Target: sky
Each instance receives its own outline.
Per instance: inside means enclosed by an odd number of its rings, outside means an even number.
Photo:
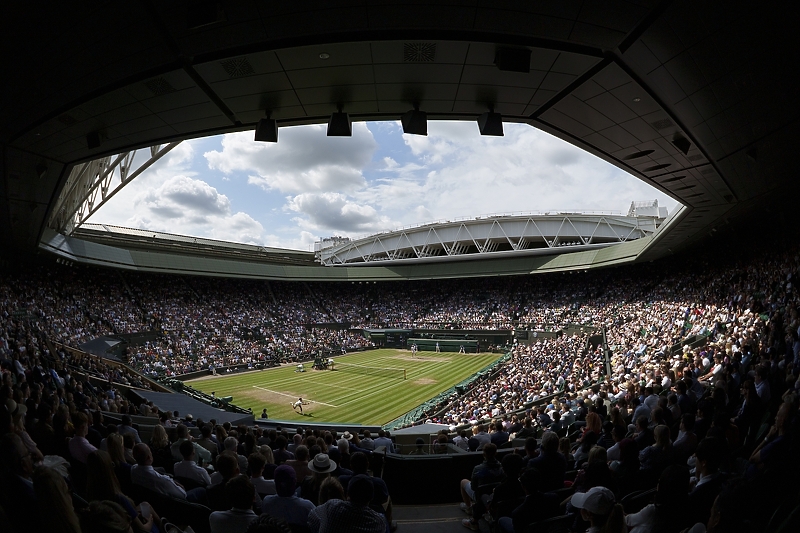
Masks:
[[[411,225],[495,214],[562,211],[626,211],[632,201],[656,200],[671,212],[679,206],[675,200],[603,160],[529,125],[505,123],[505,137],[480,136],[476,122],[428,121],[428,136],[404,135],[399,122],[353,122],[353,137],[326,137],[326,124],[279,128],[279,143],[255,143],[252,130],[183,142],[121,190],[87,221],[274,247],[312,251],[314,242],[334,235],[354,238]],[[138,154],[133,167],[142,163],[146,156]]]

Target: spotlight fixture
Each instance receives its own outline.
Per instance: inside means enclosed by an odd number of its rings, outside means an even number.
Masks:
[[[270,118],[269,112],[266,118],[260,119],[256,128],[254,140],[257,142],[271,142],[275,143],[278,142],[278,128],[276,120]]]
[[[319,54],[319,58],[322,60],[326,60],[330,58],[330,54],[324,52]]]
[[[494,112],[491,107],[489,112],[483,114],[478,117],[478,123],[480,134],[486,136],[504,136],[504,134],[501,114]]]
[[[427,113],[419,110],[419,106],[415,105],[413,110],[411,110],[403,114],[401,118],[402,127],[405,134],[409,134],[427,136]]]
[[[342,111],[342,106],[337,106],[338,111],[331,114],[328,124],[327,132],[327,136],[332,137],[343,136],[348,137],[352,136],[352,125],[350,120],[348,114]]]
[[[641,98],[639,97],[635,97],[634,99],[633,97],[633,102],[636,102],[637,103],[641,101]]]

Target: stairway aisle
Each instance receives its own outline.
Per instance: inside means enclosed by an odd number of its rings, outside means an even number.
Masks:
[[[466,533],[470,530],[462,526],[461,521],[467,517],[460,509],[458,504],[438,504],[436,505],[399,505],[393,506],[393,518],[398,524],[397,533]],[[480,525],[482,533],[488,532],[488,525],[482,520]]]

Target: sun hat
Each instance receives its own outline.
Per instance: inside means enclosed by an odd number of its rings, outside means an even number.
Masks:
[[[342,437],[349,441],[350,440],[351,440],[353,436],[349,431],[345,431],[342,435]]]
[[[320,453],[315,456],[313,460],[308,466],[312,471],[319,473],[328,473],[333,471],[337,469],[337,465],[334,460],[333,462],[327,454]]]
[[[606,515],[610,513],[615,503],[615,498],[613,492],[604,487],[594,487],[583,493],[577,493],[572,496],[571,501],[572,506],[579,509],[584,509],[588,512],[598,515]]]

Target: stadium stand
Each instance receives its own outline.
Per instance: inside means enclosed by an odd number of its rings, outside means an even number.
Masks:
[[[671,464],[693,469],[692,488],[686,495],[684,519],[674,526],[706,522],[726,498],[749,500],[741,520],[755,528],[791,519],[797,502],[790,457],[797,444],[800,333],[794,284],[800,265],[798,251],[792,249],[748,260],[732,259],[712,264],[686,261],[616,272],[471,281],[458,296],[447,283],[395,285],[378,290],[320,284],[311,286],[317,298],[304,298],[305,287],[276,283],[269,298],[262,283],[226,280],[218,289],[206,281],[92,271],[93,287],[107,284],[111,295],[102,306],[90,305],[86,295],[93,289],[69,268],[49,266],[18,273],[5,273],[0,281],[4,468],[4,477],[33,485],[34,492],[4,495],[3,500],[33,507],[46,482],[31,465],[64,465],[76,503],[90,498],[72,441],[84,435],[89,447],[110,453],[119,487],[130,486],[133,459],[137,439],[150,444],[154,463],[170,473],[171,463],[161,460],[157,426],[166,429],[167,446],[177,438],[175,425],[184,423],[196,437],[209,422],[209,439],[232,464],[216,459],[219,476],[191,503],[179,502],[181,489],[157,495],[140,488],[124,493],[136,502],[148,500],[160,518],[188,525],[211,510],[226,510],[226,488],[215,484],[247,471],[248,455],[265,453],[265,479],[302,444],[309,450],[308,465],[325,453],[337,464],[332,476],[344,475],[355,452],[368,454],[375,475],[383,479],[396,504],[458,501],[457,479],[469,479],[481,456],[459,447],[458,433],[467,428],[467,450],[481,449],[483,441],[497,443],[500,461],[507,454],[524,454],[531,475],[543,475],[550,452],[537,450],[546,431],[568,439],[578,472],[557,474],[560,500],[600,485],[609,488],[631,513],[630,524],[653,523],[665,502],[650,504],[660,471]],[[272,361],[276,354],[267,349],[279,334],[292,341],[284,346],[302,351],[309,338],[332,350],[342,346],[341,328],[321,336],[317,324],[351,316],[346,293],[370,302],[361,324],[375,328],[380,302],[397,297],[417,320],[404,326],[448,329],[454,324],[491,328],[499,316],[513,328],[549,323],[560,329],[580,323],[592,331],[530,338],[509,348],[509,355],[485,375],[456,389],[419,414],[424,421],[441,422],[448,428],[408,450],[398,443],[398,454],[377,452],[371,439],[314,426],[296,432],[253,426],[244,419],[212,420],[214,409],[193,420],[158,409],[163,387],[119,362],[86,354],[74,347],[91,336],[153,327],[164,332],[156,342],[166,351],[134,349],[128,356],[133,366],[150,374],[157,363],[170,364],[169,353],[199,354],[196,365]],[[492,511],[467,518],[468,527],[478,527],[524,511],[484,504]],[[534,486],[509,488],[520,501],[542,493]],[[783,512],[773,517],[774,502],[765,499],[777,494]],[[14,510],[3,507],[15,528],[22,524]],[[81,412],[94,422],[85,431],[77,421]],[[80,514],[82,523],[93,520],[90,506]],[[218,356],[214,346],[225,343],[230,353]],[[423,478],[429,490],[408,490]],[[467,307],[478,311],[462,320],[459,313]],[[251,354],[250,362],[233,353],[238,349]],[[416,285],[419,297],[402,300]],[[167,286],[184,286],[170,297]],[[194,523],[196,531],[207,529],[206,523]],[[569,504],[558,512],[577,513]],[[221,305],[226,294],[232,305]]]

